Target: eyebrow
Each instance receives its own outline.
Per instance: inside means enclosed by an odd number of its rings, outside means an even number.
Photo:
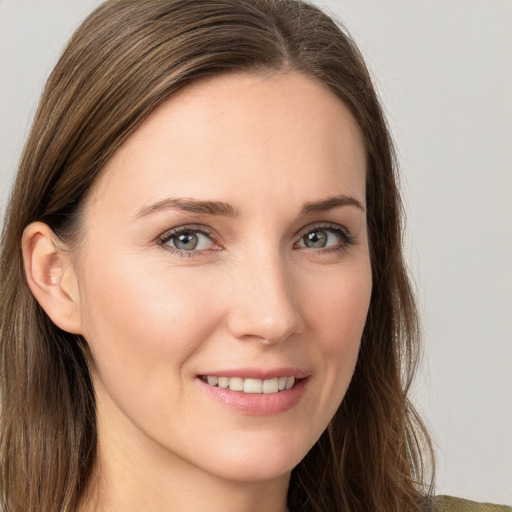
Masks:
[[[136,219],[141,218],[162,210],[172,209],[201,214],[234,217],[238,216],[239,212],[229,204],[221,201],[206,201],[184,198],[167,198],[142,208],[138,211],[135,217]]]
[[[305,204],[301,211],[301,214],[307,214],[326,211],[341,207],[348,206],[353,206],[359,209],[364,212],[365,208],[360,201],[353,197],[342,194],[333,197],[327,198],[323,200],[316,202],[309,202]]]
[[[200,214],[231,217],[236,217],[240,215],[240,212],[230,204],[222,201],[205,201],[186,198],[166,198],[153,204],[141,208],[134,217],[138,219],[163,210],[171,209]],[[301,210],[301,215],[305,215],[313,213],[326,211],[345,206],[353,206],[364,212],[365,209],[361,202],[353,197],[342,194],[315,202],[309,202],[305,204]]]

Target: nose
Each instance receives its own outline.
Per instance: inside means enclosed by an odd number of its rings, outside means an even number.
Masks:
[[[233,294],[231,298],[228,319],[228,328],[232,335],[239,339],[256,339],[268,345],[276,344],[288,338],[293,334],[298,334],[304,331],[305,324],[301,310],[300,283],[297,283],[292,270],[285,265],[278,256],[273,257],[260,255],[253,258],[240,267],[232,277],[231,285]]]

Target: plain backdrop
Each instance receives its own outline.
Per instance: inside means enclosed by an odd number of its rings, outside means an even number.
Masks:
[[[367,59],[386,110],[401,161],[402,187],[407,213],[407,256],[416,286],[423,320],[426,347],[423,367],[414,387],[414,398],[432,432],[438,455],[437,492],[463,496],[471,499],[512,504],[512,0],[326,0],[319,3],[345,23]],[[0,0],[0,209],[4,209],[19,155],[45,80],[74,28],[99,2],[95,0]]]

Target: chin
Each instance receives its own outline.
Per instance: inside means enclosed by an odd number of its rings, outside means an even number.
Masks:
[[[311,447],[308,443],[291,438],[287,441],[279,441],[279,443],[267,442],[263,440],[253,441],[250,446],[238,447],[231,446],[231,450],[225,449],[222,453],[214,454],[210,457],[206,457],[202,461],[212,460],[216,462],[212,467],[204,468],[224,479],[241,482],[274,480],[283,477],[287,478],[293,469],[304,457]]]

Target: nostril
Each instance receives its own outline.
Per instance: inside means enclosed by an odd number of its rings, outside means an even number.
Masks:
[[[283,341],[295,334],[299,334],[303,332],[305,328],[305,323],[299,313],[291,305],[288,311],[284,311],[282,308],[276,309],[271,313],[266,314],[257,308],[252,309],[250,306],[245,309],[238,307],[231,311],[228,321],[228,327],[232,335],[239,339],[247,341],[258,341],[266,345],[274,345]]]

